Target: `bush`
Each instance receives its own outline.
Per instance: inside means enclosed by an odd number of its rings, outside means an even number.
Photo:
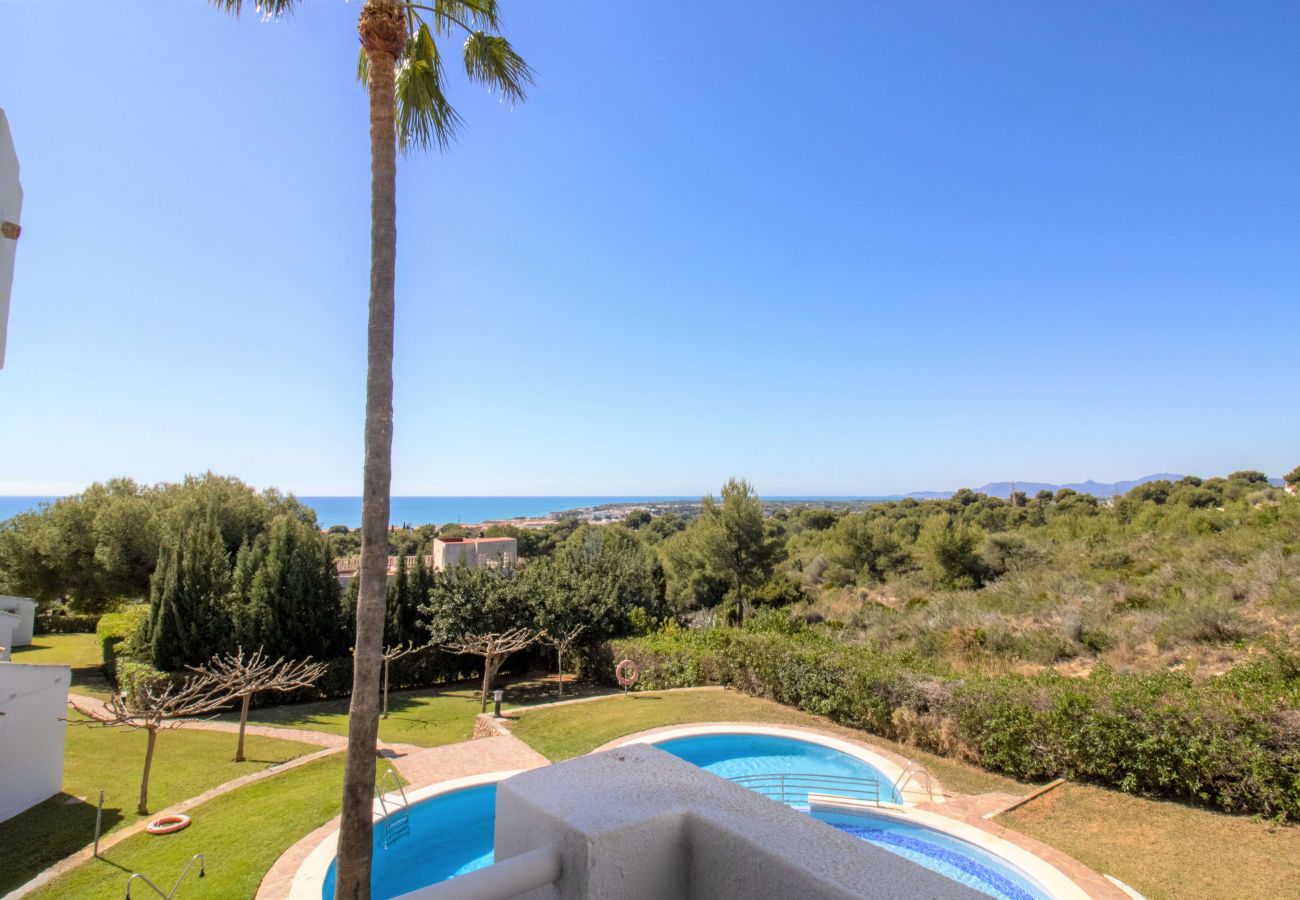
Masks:
[[[135,654],[136,641],[148,614],[148,606],[142,604],[127,607],[120,612],[106,614],[99,618],[95,631],[98,640],[100,644],[105,674],[111,682],[118,685],[117,672],[119,658]]]
[[[1170,797],[1229,811],[1300,819],[1300,669],[1294,656],[1279,651],[1238,668],[1230,675],[1199,686],[1184,674],[1120,675],[1100,666],[1089,678],[1073,679],[1049,672],[1039,676],[974,676],[958,679],[886,656],[837,643],[813,633],[713,629],[671,632],[605,644],[601,671],[608,677],[617,659],[634,659],[641,671],[640,687],[648,689],[715,684],[725,685],[938,753],[965,759],[1027,781],[1062,776],[1144,795]]]
[[[93,614],[81,614],[69,613],[61,608],[47,612],[40,612],[35,616],[34,629],[35,633],[41,634],[95,633],[100,616]]]

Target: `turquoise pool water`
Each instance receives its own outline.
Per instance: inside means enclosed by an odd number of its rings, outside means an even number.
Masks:
[[[371,883],[373,900],[386,900],[434,883],[487,866],[493,862],[496,784],[489,784],[453,791],[411,804],[408,809],[408,830],[398,827],[393,830],[396,837],[385,846],[386,829],[382,823],[376,823]],[[334,898],[335,864],[331,862],[322,892],[323,900]]]
[[[868,811],[845,814],[816,809],[812,813],[813,817],[853,836],[920,864],[951,879],[999,900],[1051,900],[1051,894],[1007,861],[966,841],[916,823],[900,821],[884,815],[873,815]]]
[[[898,821],[882,815],[833,813],[819,809],[809,810],[807,785],[816,793],[855,795],[837,779],[870,779],[878,782],[881,802],[902,802],[892,790],[891,781],[879,770],[857,758],[825,745],[784,736],[738,733],[722,733],[669,739],[654,746],[725,778],[731,779],[802,811],[846,833],[880,847],[999,900],[1051,900],[1051,895],[1012,864],[970,843],[916,823]],[[790,777],[783,783],[773,776],[812,776],[806,780]]]
[[[873,781],[878,785],[880,801],[899,802],[890,780],[881,771],[856,757],[824,745],[785,736],[742,733],[721,733],[675,738],[656,743],[658,748],[727,779],[755,779],[760,776],[793,775],[815,776],[807,781],[794,779],[784,785],[784,798],[777,796],[778,782],[769,779],[751,780],[749,786],[774,799],[780,799],[797,808],[807,809],[808,786],[818,793],[817,784],[826,784],[819,792],[834,794],[847,792],[855,780]],[[836,784],[844,784],[845,790],[836,790]]]

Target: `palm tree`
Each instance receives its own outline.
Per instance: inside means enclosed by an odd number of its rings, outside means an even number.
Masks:
[[[371,252],[361,547],[353,683],[349,715],[349,733],[336,872],[336,897],[362,900],[369,897],[372,848],[372,806],[386,584],[393,411],[394,288],[396,239],[396,152],[447,146],[462,122],[447,97],[438,39],[464,33],[463,58],[467,78],[498,92],[506,102],[522,101],[533,72],[501,34],[497,0],[365,0],[357,24],[362,48],[358,73],[368,90],[371,152]],[[265,17],[276,18],[294,10],[301,0],[258,0],[255,9]],[[244,0],[211,0],[215,6],[238,16]]]

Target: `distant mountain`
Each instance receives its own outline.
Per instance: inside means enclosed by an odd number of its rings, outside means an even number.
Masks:
[[[1171,473],[1156,473],[1136,479],[1111,483],[1101,483],[1090,479],[1084,482],[1061,484],[1016,481],[992,482],[975,489],[977,492],[1004,499],[1009,499],[1014,484],[1014,489],[1031,497],[1040,491],[1055,491],[1066,488],[1100,497],[1107,497],[1124,494],[1138,485],[1157,480],[1177,481],[1185,476]],[[944,499],[952,496],[953,492],[920,491],[907,494],[907,497],[917,499]]]

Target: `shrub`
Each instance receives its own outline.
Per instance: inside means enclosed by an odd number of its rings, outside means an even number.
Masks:
[[[35,633],[41,634],[95,633],[100,616],[95,614],[82,614],[70,613],[63,609],[56,609],[48,612],[42,611],[36,615],[34,626]]]
[[[119,656],[131,655],[141,628],[148,614],[148,606],[141,604],[127,607],[120,612],[106,614],[99,618],[95,632],[101,647],[101,652],[106,674],[111,681],[116,679],[116,664]]]
[[[1145,795],[1171,797],[1235,812],[1300,819],[1300,711],[1300,666],[1290,651],[1278,651],[1200,686],[1184,674],[1119,675],[1100,665],[1088,678],[1067,678],[1056,674],[950,677],[917,663],[833,642],[820,634],[712,629],[660,634],[605,644],[601,669],[607,677],[618,658],[633,658],[641,670],[640,686],[647,689],[714,684],[725,685],[936,752],[961,756],[994,771],[1029,780],[1063,776]]]

